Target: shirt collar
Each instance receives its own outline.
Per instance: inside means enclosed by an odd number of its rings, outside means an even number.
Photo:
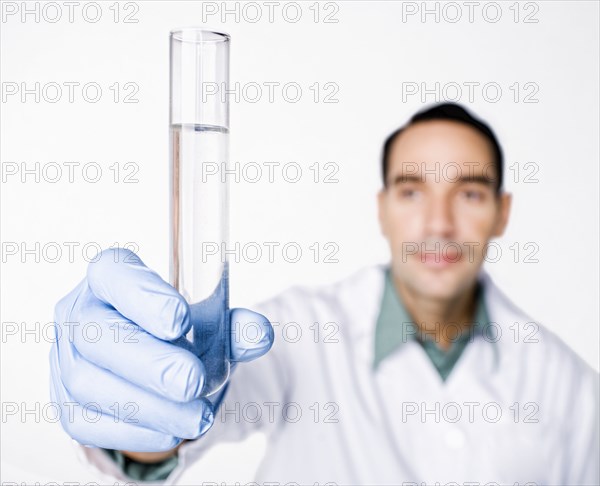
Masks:
[[[391,273],[390,266],[384,268],[384,286],[379,315],[375,330],[373,368],[377,367],[381,361],[400,348],[403,344],[417,339],[418,330],[395,288]],[[491,324],[484,297],[484,278],[479,277],[477,283],[477,301],[475,315],[472,327],[456,339],[470,341],[482,337],[494,347],[496,365],[499,357],[496,342],[493,338],[495,331],[490,329]],[[434,339],[430,336],[423,335],[422,339]]]

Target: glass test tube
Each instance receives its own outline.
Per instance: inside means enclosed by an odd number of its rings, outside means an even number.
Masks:
[[[206,379],[202,395],[209,396],[219,390],[227,380],[229,373],[229,307],[228,268],[226,247],[228,239],[228,184],[220,176],[228,161],[229,112],[228,99],[221,96],[229,86],[229,55],[230,37],[226,34],[193,28],[171,31],[170,38],[170,127],[171,149],[170,172],[171,177],[170,218],[170,283],[192,304],[193,328],[191,335],[194,350],[206,368]]]

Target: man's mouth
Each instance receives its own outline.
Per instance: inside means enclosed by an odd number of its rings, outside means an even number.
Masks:
[[[454,251],[444,251],[440,252],[420,252],[414,256],[423,264],[431,268],[437,268],[439,269],[448,267],[459,262],[461,258],[459,253]]]

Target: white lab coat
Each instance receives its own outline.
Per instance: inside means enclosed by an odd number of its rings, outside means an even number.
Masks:
[[[444,384],[421,346],[412,339],[404,343],[373,371],[374,333],[384,287],[384,266],[369,267],[336,284],[313,290],[296,287],[255,308],[276,323],[276,342],[267,356],[237,367],[213,427],[204,437],[181,446],[179,464],[166,482],[174,482],[184,469],[217,441],[240,440],[258,429],[269,435],[269,446],[255,481],[302,484],[331,483],[351,485],[474,484],[599,485],[599,376],[555,335],[531,319],[507,299],[484,270],[480,273],[489,317],[502,334],[473,337]],[[112,462],[99,449],[80,448],[88,460],[112,479],[125,479]]]

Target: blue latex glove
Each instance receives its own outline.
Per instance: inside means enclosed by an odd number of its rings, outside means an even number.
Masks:
[[[190,307],[182,296],[156,273],[145,266],[138,256],[126,249],[110,249],[102,252],[98,261],[89,264],[86,278],[72,291],[57,303],[55,310],[56,341],[50,351],[51,398],[61,408],[61,423],[68,434],[81,444],[111,449],[145,452],[162,451],[174,448],[184,439],[196,439],[207,431],[214,421],[213,406],[209,400],[201,397],[205,376],[205,369],[200,359],[193,353],[185,336],[192,326],[202,326],[202,305]],[[246,309],[233,309],[230,314],[231,332],[237,339],[231,339],[231,363],[253,360],[266,353],[272,345],[274,333],[271,325],[265,317]],[[258,326],[261,331],[259,338],[248,342],[240,338],[246,335],[256,336],[256,332],[243,332],[246,325]]]

